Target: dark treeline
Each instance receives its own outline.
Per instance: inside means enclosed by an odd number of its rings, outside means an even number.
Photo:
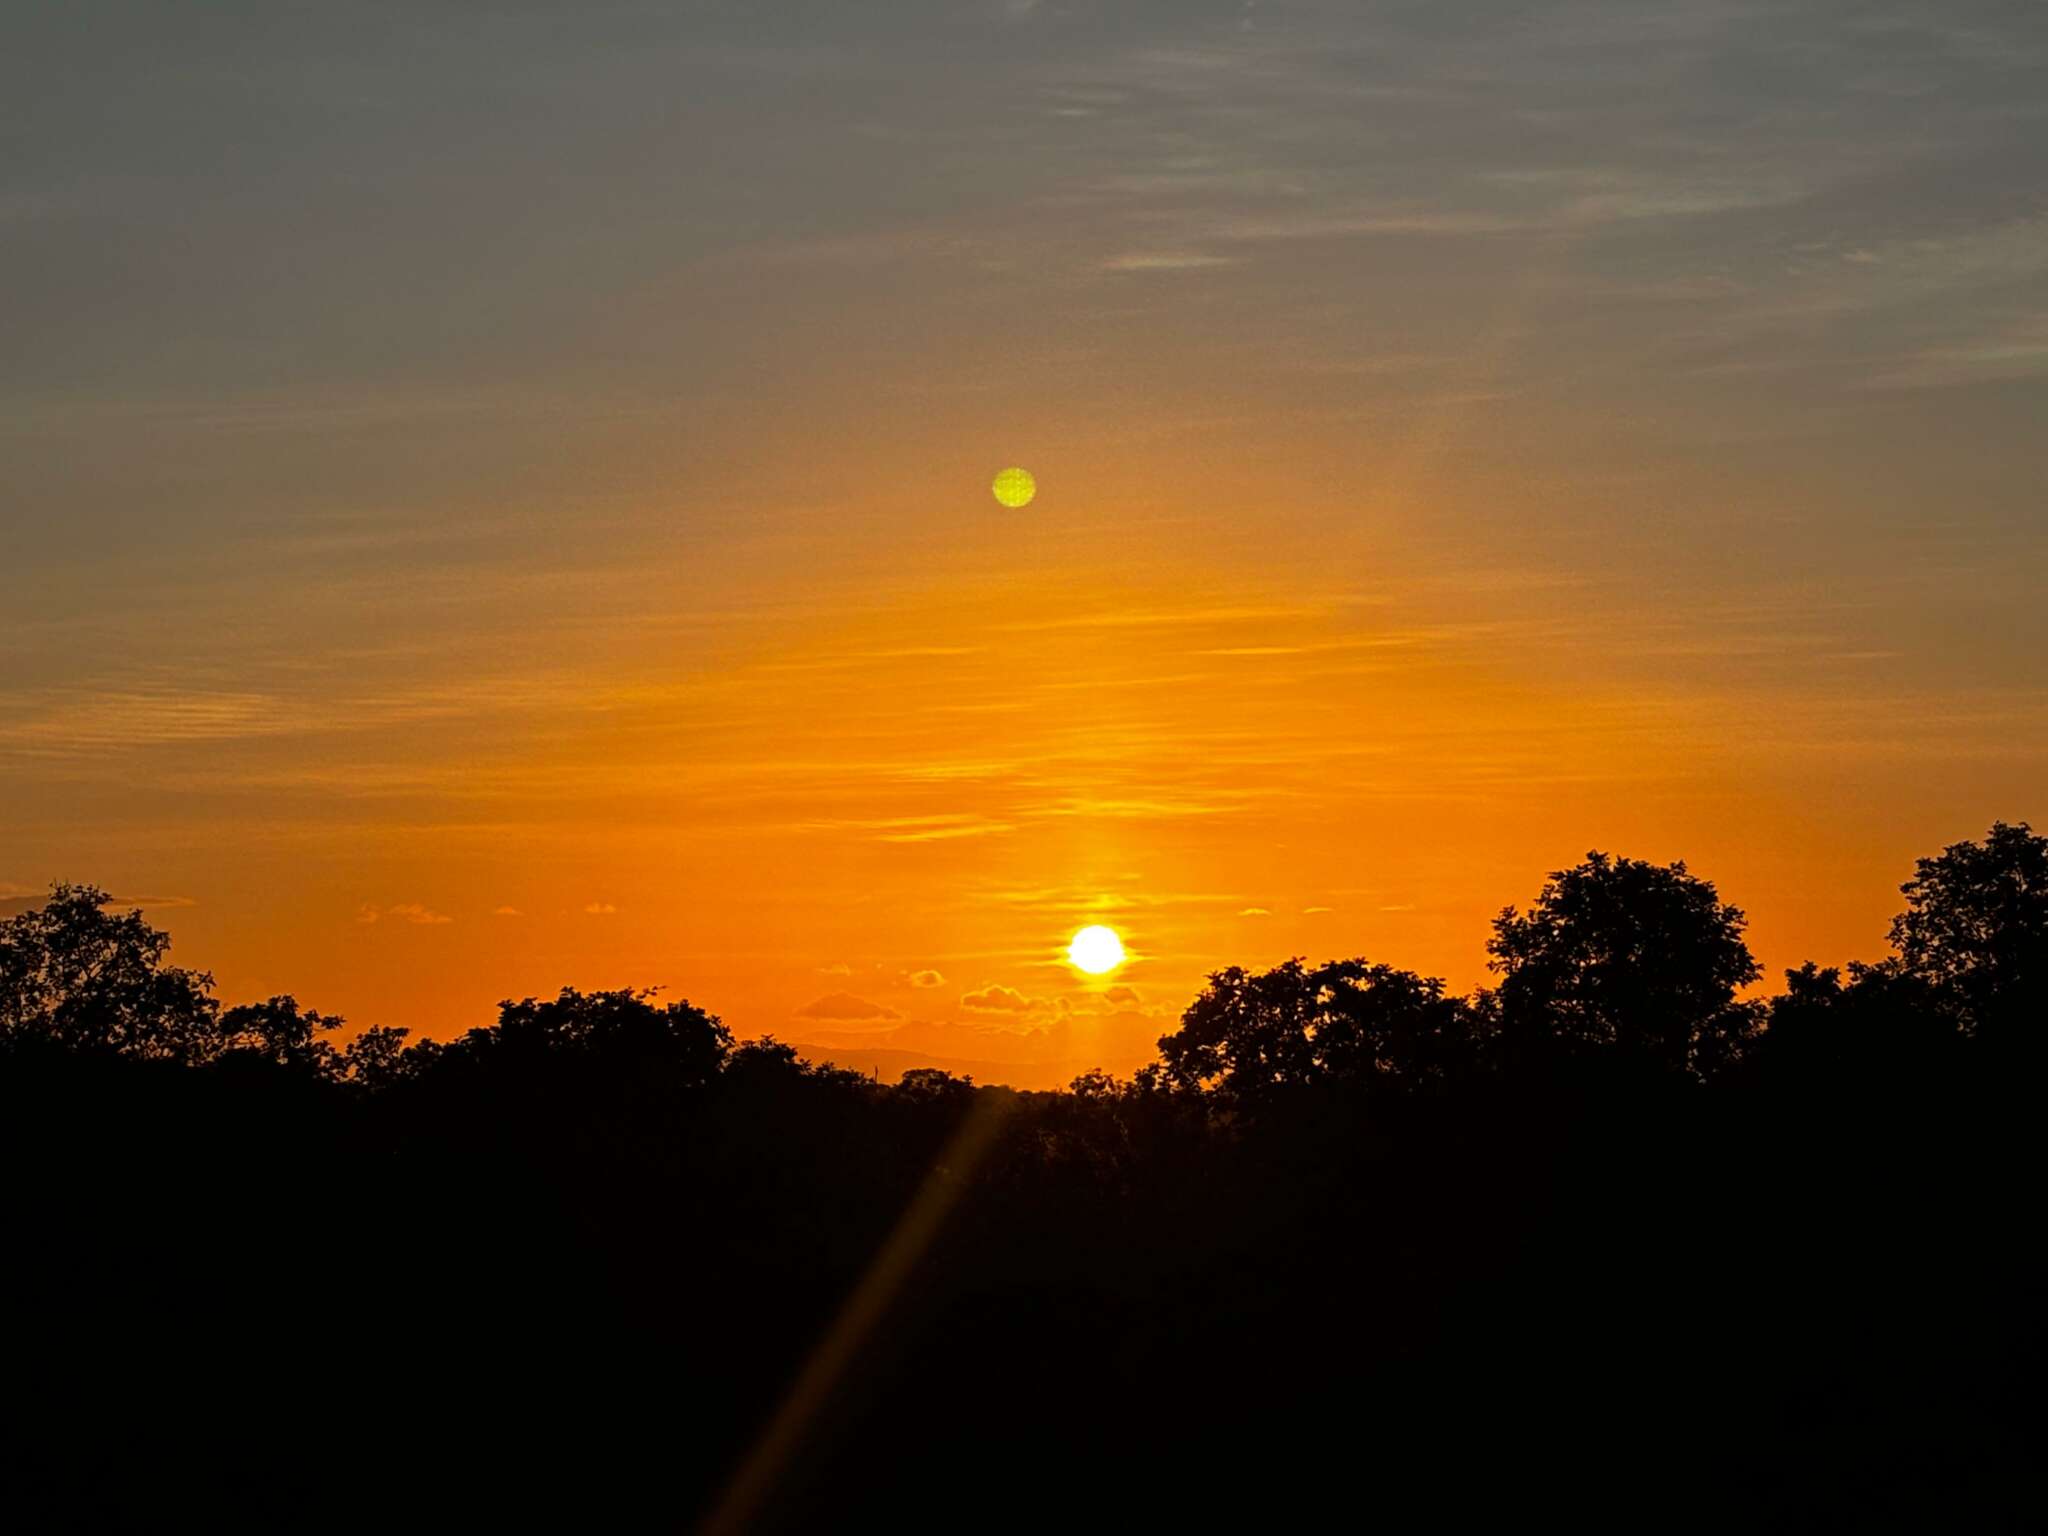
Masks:
[[[736,1529],[1227,1527],[1534,1525],[1807,1529],[2021,1529],[2040,1517],[2044,993],[2048,993],[2048,840],[2004,824],[1918,864],[1882,963],[1796,970],[1765,999],[1739,912],[1687,869],[1592,855],[1494,922],[1492,986],[1474,995],[1365,959],[1218,972],[1134,1079],[1088,1073],[1064,1093],[1022,1093],[919,1070],[888,1086],[731,1035],[702,1009],[630,990],[504,1003],[495,1025],[440,1044],[374,1028],[336,1045],[342,1023],[287,998],[223,1009],[207,976],[169,964],[165,936],[81,886],[0,925],[0,1121],[5,1134],[6,1504],[16,1528],[400,1526],[493,1520]]]

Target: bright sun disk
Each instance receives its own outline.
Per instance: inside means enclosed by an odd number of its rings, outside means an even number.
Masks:
[[[1068,951],[1069,961],[1079,969],[1090,974],[1103,974],[1122,964],[1126,958],[1124,948],[1117,934],[1107,926],[1091,925],[1080,930],[1072,938]]]

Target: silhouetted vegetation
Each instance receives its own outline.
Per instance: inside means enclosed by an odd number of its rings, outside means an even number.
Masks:
[[[2005,824],[1918,864],[1883,962],[1796,970],[1761,998],[1740,912],[1689,870],[1592,854],[1493,925],[1494,987],[1461,998],[1437,980],[1362,959],[1218,971],[1133,1080],[1091,1071],[1062,1093],[1022,1093],[919,1070],[888,1086],[731,1034],[703,1009],[630,990],[504,1002],[496,1023],[446,1043],[345,1026],[288,996],[223,1009],[207,975],[170,965],[165,937],[91,887],[57,886],[45,906],[0,924],[0,1115],[6,1150],[7,1506],[24,1526],[319,1526],[530,1521],[737,1528],[1235,1526],[1566,1521],[1633,1528],[2004,1529],[2035,1519],[2043,1342],[2039,1066],[2048,964],[2048,838]]]

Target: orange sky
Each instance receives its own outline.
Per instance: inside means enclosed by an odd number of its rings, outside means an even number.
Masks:
[[[1360,952],[1476,985],[1488,917],[1592,846],[1691,862],[1752,913],[1755,947],[1770,966],[1875,955],[1912,855],[2029,808],[2041,731],[2017,735],[1999,700],[1880,687],[1833,615],[1779,596],[1676,617],[1656,597],[1583,572],[1461,564],[1367,505],[1354,531],[1290,550],[1256,519],[1228,526],[1251,493],[1149,451],[1158,482],[1091,491],[1089,465],[1043,456],[1040,499],[1021,514],[997,510],[964,455],[932,450],[957,490],[896,543],[875,532],[896,514],[846,453],[843,515],[806,528],[799,559],[769,513],[707,564],[649,518],[630,559],[474,571],[455,561],[376,581],[347,569],[358,548],[413,542],[403,529],[310,542],[281,580],[181,663],[139,661],[120,691],[50,699],[10,737],[11,765],[52,815],[9,830],[10,874],[97,879],[124,895],[177,898],[152,912],[233,999],[286,989],[327,1010],[444,1033],[488,1018],[495,999],[559,987],[660,984],[758,1032],[839,1049],[907,1049],[1043,1082],[1098,1064],[1128,1071],[1215,966]],[[1088,920],[1115,925],[1134,955],[1121,973],[1091,982],[1061,962],[1065,936]],[[242,572],[192,578],[246,591]]]
[[[42,148],[16,166],[0,273],[26,302],[0,375],[0,898],[15,910],[53,877],[95,881],[150,908],[231,1001],[288,989],[318,1008],[442,1035],[489,1019],[496,1000],[563,986],[661,985],[758,1032],[840,1051],[907,1050],[1031,1084],[1140,1063],[1211,968],[1358,953],[1478,985],[1489,917],[1590,848],[1690,863],[1747,910],[1766,966],[1875,957],[1912,859],[2003,818],[2048,820],[2039,523],[2048,219],[2011,196],[2040,154],[2031,34],[1991,57],[1924,17],[1940,50],[1909,124],[1872,87],[1886,43],[1828,33],[1835,74],[1784,81],[1737,18],[1688,13],[1540,46],[1511,34],[1355,36],[1342,8],[1299,7],[1291,30],[1163,7],[1111,42],[1028,5],[934,33],[901,6],[902,37],[733,35],[500,32],[252,40],[263,66],[208,88],[104,59],[103,101],[170,104],[171,148],[71,121],[79,92],[17,80]],[[1090,920],[1117,927],[1133,959],[1098,982],[1060,963],[1066,935]],[[1037,472],[1039,500],[1008,513],[986,491],[1005,463]],[[1650,91],[1580,93],[1579,47]]]

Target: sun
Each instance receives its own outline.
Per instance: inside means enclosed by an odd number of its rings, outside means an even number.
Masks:
[[[1068,948],[1068,958],[1073,965],[1084,972],[1096,975],[1107,973],[1124,963],[1126,957],[1124,948],[1117,934],[1107,926],[1091,925],[1080,930],[1073,937]]]
[[[1010,467],[1002,470],[995,476],[991,489],[996,500],[1006,508],[1017,509],[1029,504],[1035,495],[1036,487],[1035,477],[1028,471],[1019,467]]]

